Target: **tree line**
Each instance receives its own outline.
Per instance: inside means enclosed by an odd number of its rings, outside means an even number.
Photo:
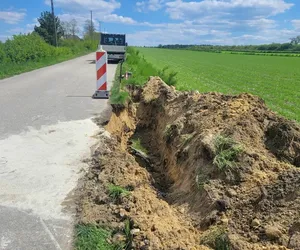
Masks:
[[[97,40],[99,41],[100,37],[100,33],[96,31],[95,25],[93,21],[86,20],[83,27],[83,39],[79,37],[80,32],[80,28],[78,22],[74,19],[67,21],[63,22],[55,15],[55,23],[57,35],[58,45],[62,41],[67,39],[80,40]],[[54,46],[56,43],[53,15],[49,11],[41,12],[41,16],[38,19],[39,25],[34,27],[34,31],[39,35],[49,44]]]
[[[199,45],[189,44],[191,45],[185,44],[184,44],[159,45],[158,48],[177,49],[184,49],[202,51],[209,51],[218,52],[222,51],[245,52],[253,52],[272,53],[276,52],[278,53],[282,52],[287,53],[300,53],[300,36],[298,36],[294,38],[291,38],[289,43],[277,43],[257,45],[211,45],[207,44]]]

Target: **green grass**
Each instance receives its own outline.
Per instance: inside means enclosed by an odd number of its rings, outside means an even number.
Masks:
[[[121,250],[122,248],[123,247],[113,244],[109,244],[108,239],[112,236],[112,232],[106,229],[98,227],[94,225],[86,225],[80,224],[75,227],[76,236],[75,241],[75,250]]]
[[[140,138],[134,138],[130,141],[132,141],[132,146],[133,148],[142,152],[146,154],[148,153],[147,149],[145,148],[144,147],[141,143],[141,142]]]
[[[254,51],[250,52],[236,51],[221,51],[220,53],[234,54],[247,55],[253,55],[270,56],[275,56],[292,57],[300,57],[300,54],[298,53],[289,53],[281,52],[283,53],[269,52],[260,52]]]
[[[108,191],[109,195],[113,200],[118,201],[122,198],[120,197],[122,197],[126,196],[130,194],[130,192],[124,188],[121,187],[116,185],[110,184],[108,187]]]
[[[123,87],[120,81],[120,62],[118,65],[115,73],[113,85],[111,89],[110,99],[110,103],[113,104],[125,104],[126,101],[129,96],[128,92],[124,91],[123,92]],[[122,70],[123,72],[125,71],[123,70]]]
[[[153,65],[146,60],[140,55],[139,51],[132,47],[128,47],[126,53],[126,59],[123,64],[122,71],[122,75],[125,75],[126,70],[127,71],[132,73],[131,77],[127,80],[123,78],[120,84],[120,78],[119,80],[120,72],[120,64],[118,65],[117,70],[115,76],[114,83],[111,91],[110,100],[111,104],[119,104],[124,105],[128,99],[129,95],[126,90],[126,85],[136,85],[141,86],[148,82],[149,76],[158,76],[162,78],[167,85],[176,85],[176,78],[177,72],[170,70],[167,66],[160,69],[158,69]]]
[[[214,140],[214,145],[216,156],[214,157],[213,164],[223,171],[234,168],[236,165],[237,157],[241,154],[243,150],[241,146],[231,138],[226,136],[218,135]]]
[[[226,231],[226,229],[222,226],[216,225],[218,226],[211,226],[211,228],[210,228],[201,235],[200,242],[202,244],[211,247],[216,250],[230,250],[230,244]]]
[[[212,91],[221,92],[227,94],[237,94],[243,92],[251,93],[259,96],[263,98],[271,109],[288,118],[300,121],[300,58],[292,57],[249,55],[218,53],[201,52],[184,50],[175,50],[152,48],[138,48],[140,54],[144,56],[147,61],[154,65],[157,69],[162,69],[166,66],[178,73],[176,77],[177,81],[176,87],[180,90],[198,90],[201,92],[208,92]]]
[[[64,55],[57,57],[47,58],[41,59],[41,60],[37,62],[31,61],[24,63],[20,64],[12,63],[6,63],[0,64],[0,79],[3,79],[12,76],[27,72],[44,67],[52,65],[84,55],[88,53],[91,53],[91,51],[87,51],[75,54]]]

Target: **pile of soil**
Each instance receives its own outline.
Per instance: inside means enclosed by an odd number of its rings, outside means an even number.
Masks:
[[[125,221],[129,219],[132,237],[129,249],[138,249],[300,249],[300,168],[300,125],[280,117],[268,109],[261,98],[247,94],[233,96],[216,93],[179,92],[165,84],[160,78],[152,77],[143,88],[129,87],[132,101],[122,108],[115,108],[107,127],[108,131],[99,135],[99,145],[95,148],[90,170],[86,177],[85,184],[82,188],[79,209],[80,221],[87,223],[97,223],[101,225],[109,225],[119,232],[123,230]],[[220,156],[216,148],[216,141],[219,137],[228,138],[242,149],[223,169],[216,161],[216,157]],[[117,201],[109,197],[107,186],[111,183],[126,188],[131,193]],[[139,139],[146,152],[131,147],[131,138]]]

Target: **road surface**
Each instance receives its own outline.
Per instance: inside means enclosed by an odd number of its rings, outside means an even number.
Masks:
[[[92,121],[92,117],[109,112],[109,107],[106,100],[95,100],[90,97],[95,91],[95,82],[96,78],[94,57],[94,53],[79,58],[6,79],[0,81],[0,191],[0,250],[66,250],[71,249],[72,239],[72,223],[74,219],[74,204],[72,196],[78,181],[87,165],[82,161],[90,156],[90,148],[95,141],[93,135],[100,131],[98,126]],[[109,64],[107,69],[109,88],[112,83],[117,65]]]

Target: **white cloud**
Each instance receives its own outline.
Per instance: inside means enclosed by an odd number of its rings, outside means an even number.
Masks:
[[[137,32],[128,36],[130,44],[145,44],[149,45],[168,44],[180,43],[187,44],[248,44],[255,43],[253,44],[272,42],[287,42],[290,36],[296,32],[292,29],[278,30],[278,23],[270,17],[286,11],[294,5],[285,1],[287,0],[210,0],[194,1],[170,0],[164,3],[166,11],[175,23],[162,23],[154,24],[147,22],[137,24],[153,28],[154,30]],[[138,7],[144,8],[150,1],[144,1],[137,4]],[[296,19],[293,26],[299,25]],[[235,35],[241,33],[245,35]],[[179,19],[182,22],[178,23]]]
[[[225,20],[220,20],[214,23],[209,17],[206,20],[186,21],[179,23],[163,23],[159,24],[143,23],[139,23],[142,25],[153,28],[152,30],[135,32],[135,33],[128,34],[128,41],[130,45],[142,45],[155,46],[159,44],[205,44],[234,45],[263,44],[276,42],[280,43],[289,42],[290,37],[293,37],[299,34],[299,30],[295,29],[278,29],[277,23],[273,20],[264,18],[249,20],[245,20],[241,23],[235,22],[228,22]],[[236,35],[241,32],[236,32],[237,27],[242,30],[242,35]],[[293,25],[299,25],[299,20],[293,20]]]
[[[103,21],[107,22],[128,24],[136,24],[137,22],[131,18],[129,17],[119,16],[115,14],[109,14],[111,15],[107,15],[102,18]]]
[[[138,11],[140,12],[155,11],[156,11],[162,8],[165,1],[166,0],[146,0],[148,1],[144,1],[136,2],[136,6]]]
[[[210,36],[210,37],[215,38],[227,36],[231,36],[231,32],[222,30],[214,29],[208,26],[195,24],[189,21],[187,21],[180,23],[166,23],[158,24],[142,23],[139,25],[144,25],[149,27],[153,27],[154,29],[146,31],[142,31],[130,34],[128,34],[128,40],[129,44],[134,45],[147,45],[152,46],[160,44],[173,44],[177,43],[188,44],[198,44],[205,43],[205,39]]]
[[[26,34],[30,33],[34,30],[34,26],[39,25],[38,20],[37,22],[37,18],[32,19],[33,23],[26,24],[25,27],[16,27],[9,30],[6,32],[12,35],[17,34],[21,34],[19,33]]]
[[[98,15],[96,11],[93,16],[93,21],[97,32],[98,31],[103,31],[103,27],[100,26],[102,22],[109,23],[120,23],[129,25],[133,25],[137,24],[137,22],[131,18],[129,17],[120,16],[115,14],[99,15]],[[84,31],[84,27],[87,20],[89,21],[90,20],[90,16],[81,14],[60,14],[62,15],[58,15],[58,16],[62,22],[69,21],[73,19],[75,19],[77,22],[79,30],[80,36],[82,36]]]
[[[23,20],[26,15],[26,10],[22,10],[18,11],[0,11],[0,19],[9,24],[15,24]]]
[[[291,20],[292,24],[295,28],[295,29],[300,30],[300,20],[292,20],[292,22]]]
[[[259,30],[263,29],[267,29],[274,28],[277,26],[276,22],[274,20],[263,18],[258,18],[260,19],[246,20],[245,24],[249,26],[250,27],[258,28]]]
[[[90,11],[93,10],[93,19],[95,26],[96,30],[100,31],[100,22],[111,23],[134,24],[137,22],[131,18],[115,14],[114,11],[120,8],[121,6],[120,2],[115,0],[55,0],[55,7],[61,8],[65,13],[58,15],[61,21],[69,21],[76,18],[81,34],[83,31],[86,20],[90,20]],[[50,0],[45,0],[46,4],[50,5]]]
[[[210,15],[214,13],[219,13],[219,15],[230,12],[231,16],[235,16],[240,17],[249,15],[254,16],[270,16],[285,12],[287,10],[293,6],[293,4],[285,2],[285,0],[220,0],[205,0],[197,2],[194,1],[184,2],[181,0],[175,0],[177,1],[166,2],[167,11],[172,19],[190,19],[207,15],[208,12]]]
[[[99,14],[110,14],[117,9],[121,7],[121,5],[118,1],[114,0],[63,0],[56,0],[55,3],[55,7],[59,7],[63,9],[65,12],[70,13],[68,12],[75,13],[86,13],[86,12],[91,10],[98,13]],[[50,5],[50,0],[45,0],[46,4]]]
[[[7,33],[14,35],[14,34],[18,34],[23,33],[21,34],[25,33],[28,33],[26,29],[21,27],[15,27],[17,28],[13,28],[7,31]]]
[[[172,29],[168,30],[164,29],[153,29],[155,30],[137,32],[132,34],[128,34],[128,43],[131,45],[137,45],[156,46],[159,44],[201,44],[224,45],[238,45],[261,44],[268,44],[274,42],[282,43],[289,42],[290,37],[293,37],[300,34],[294,30],[285,29],[281,30],[272,29],[266,30],[264,32],[252,34],[246,34],[238,36],[235,36],[229,32],[226,32],[218,30],[213,30],[199,31],[191,29],[185,30],[180,30]]]
[[[26,24],[26,29],[30,31],[29,32],[33,31],[35,26],[40,26],[40,25],[37,18],[35,18],[31,21],[34,21],[32,23]]]
[[[6,40],[10,38],[10,36],[6,35],[0,35],[0,41],[5,42]]]

